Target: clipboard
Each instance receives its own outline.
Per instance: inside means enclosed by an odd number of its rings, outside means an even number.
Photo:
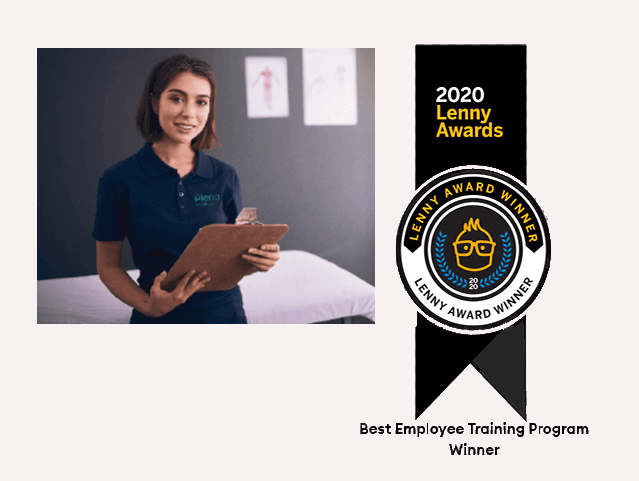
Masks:
[[[255,248],[267,244],[276,244],[288,230],[288,226],[284,224],[263,225],[259,224],[211,224],[201,228],[192,240],[165,277],[161,284],[162,289],[169,291],[175,288],[183,276],[191,270],[198,272],[206,271],[211,279],[199,292],[227,290],[233,288],[245,276],[253,271],[253,266],[240,257],[251,248]]]

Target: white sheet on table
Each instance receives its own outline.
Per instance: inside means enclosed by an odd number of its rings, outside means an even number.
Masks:
[[[277,264],[267,273],[257,273],[243,278],[240,284],[242,290],[245,309],[249,323],[308,323],[359,315],[375,320],[375,288],[351,273],[315,255],[302,251],[283,251]]]
[[[374,287],[347,271],[315,255],[301,251],[282,251],[280,261],[267,273],[257,273],[244,278],[240,283],[248,323],[309,323],[358,315],[374,320],[375,293]],[[38,323],[128,323],[131,315],[131,308],[114,297],[101,282],[97,275],[38,281]],[[133,279],[137,279],[139,271],[128,271]]]
[[[69,278],[55,279],[38,281],[38,323],[128,323],[131,316],[132,308],[123,303],[109,292],[97,275]],[[128,272],[134,280],[140,275],[138,270]]]

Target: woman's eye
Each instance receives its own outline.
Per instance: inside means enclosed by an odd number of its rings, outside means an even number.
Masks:
[[[181,97],[172,97],[171,100],[175,102],[179,102],[183,100],[182,99]]]
[[[208,105],[207,101],[202,100],[197,102],[199,103],[198,104],[202,106],[206,106]]]

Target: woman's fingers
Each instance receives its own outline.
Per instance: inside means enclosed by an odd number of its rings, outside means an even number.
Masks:
[[[153,285],[153,288],[161,286],[160,285],[160,284],[165,277],[166,277],[167,273],[166,271],[162,271],[159,275],[155,277]]]
[[[252,248],[248,250],[248,254],[243,255],[244,259],[261,271],[267,271],[274,266],[279,259],[279,245],[275,244],[264,245],[259,248]]]
[[[173,291],[171,293],[176,301],[183,303],[195,292],[206,284],[211,279],[206,277],[208,272],[202,272],[196,275],[196,271],[192,270],[185,274]]]
[[[184,275],[172,292],[177,295],[181,295],[184,291],[191,278],[195,275],[195,270],[191,270]]]
[[[260,271],[264,271],[268,270],[273,267],[274,263],[275,262],[267,262],[263,259],[250,256],[244,256],[244,259],[252,265],[258,270]]]
[[[186,294],[188,294],[187,298],[194,293],[201,289],[210,281],[210,277],[206,277],[208,272],[203,272],[192,278],[186,289]]]
[[[158,317],[167,313],[186,301],[193,293],[205,286],[210,279],[205,271],[196,275],[193,270],[184,275],[176,287],[170,293],[161,288],[161,282],[167,275],[165,271],[155,278],[151,291],[151,302],[152,304],[150,317]]]
[[[252,256],[257,256],[269,259],[275,260],[275,261],[279,259],[279,245],[275,244],[276,245],[265,245],[260,248],[249,248],[248,253],[254,255]]]
[[[259,256],[251,255],[243,255],[243,258],[253,265],[258,266],[273,266],[277,259],[267,258]]]

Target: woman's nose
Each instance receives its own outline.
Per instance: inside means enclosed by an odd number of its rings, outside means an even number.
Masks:
[[[195,106],[187,102],[185,102],[182,109],[181,114],[186,118],[193,118],[194,114]]]

